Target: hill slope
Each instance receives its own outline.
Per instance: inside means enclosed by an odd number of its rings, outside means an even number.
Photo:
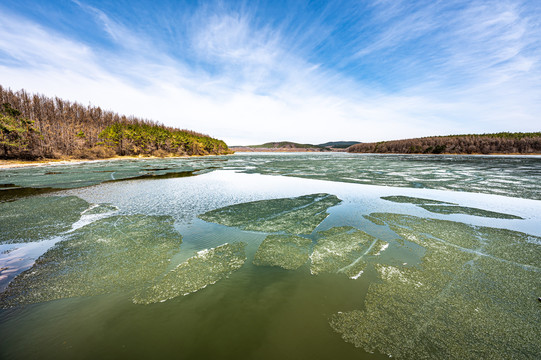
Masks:
[[[231,150],[241,152],[308,152],[331,151],[328,149],[317,145],[307,144],[303,144],[287,141],[281,141],[279,142],[270,142],[258,145],[239,146],[235,146],[231,147]]]
[[[259,145],[251,145],[248,147],[257,148],[295,148],[300,149],[315,148],[319,148],[320,146],[309,144],[303,144],[292,142],[286,141],[282,141],[280,142],[270,142]]]
[[[322,144],[318,144],[318,146],[323,147],[329,147],[339,149],[344,149],[356,144],[361,143],[358,141],[336,141],[332,142],[327,142]]]
[[[154,121],[121,115],[92,106],[84,106],[78,103],[36,94],[29,94],[22,90],[15,92],[0,86],[0,158],[12,158],[27,159],[68,157],[81,158],[105,158],[117,155],[153,155],[157,156],[174,155],[193,155],[222,154],[230,152],[226,144],[222,141],[200,133],[168,127]]]
[[[443,153],[456,154],[492,154],[496,153],[501,154],[530,154],[541,153],[541,132],[531,133],[517,133],[501,132],[503,133],[441,136],[379,142],[375,143],[362,143],[351,146],[347,149],[348,152],[357,153],[386,153],[439,154]]]

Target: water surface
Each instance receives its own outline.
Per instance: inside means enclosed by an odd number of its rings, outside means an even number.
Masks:
[[[395,357],[400,359],[437,358],[506,358],[535,359],[541,351],[541,336],[537,328],[541,318],[541,224],[541,157],[446,156],[399,156],[344,154],[241,154],[224,157],[80,163],[74,167],[53,166],[0,171],[0,182],[5,184],[0,205],[0,306],[0,357],[8,359],[45,358],[147,358],[151,357],[198,358],[340,358],[373,359]]]

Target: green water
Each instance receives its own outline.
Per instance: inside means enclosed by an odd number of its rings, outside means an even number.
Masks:
[[[219,359],[334,358],[346,359],[497,358],[536,359],[541,352],[541,301],[541,194],[541,157],[427,156],[393,156],[334,154],[243,154],[211,158],[92,162],[69,166],[50,166],[0,171],[1,195],[0,216],[0,359],[144,358]]]

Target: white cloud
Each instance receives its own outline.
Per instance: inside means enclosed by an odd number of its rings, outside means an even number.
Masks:
[[[448,44],[449,51],[456,53],[441,64],[443,72],[422,79],[420,83],[394,93],[377,91],[343,74],[327,69],[324,64],[311,63],[289,49],[287,40],[279,30],[254,26],[249,14],[227,12],[223,14],[199,16],[189,35],[199,60],[213,64],[217,68],[212,72],[189,65],[153,48],[147,56],[144,42],[134,43],[137,36],[99,10],[93,10],[104,28],[116,42],[130,45],[112,53],[106,53],[22,18],[0,14],[0,51],[8,54],[18,64],[0,63],[0,85],[92,104],[124,114],[157,120],[169,125],[200,131],[225,140],[231,145],[250,144],[279,140],[318,143],[333,140],[375,141],[411,137],[475,132],[537,130],[537,116],[540,112],[538,58],[522,52],[528,44],[526,24],[512,7],[486,13],[473,9],[458,20],[464,38],[471,37],[470,43],[478,45],[474,50],[462,49],[459,39]],[[469,69],[475,76],[475,81],[450,85],[441,81],[448,69]],[[390,33],[377,40],[371,51],[388,46],[410,34]],[[432,20],[426,11],[421,18],[427,19],[421,30],[431,28]],[[401,21],[402,30],[411,29],[419,15],[412,20],[411,26]],[[479,23],[469,23],[482,14]],[[498,50],[498,44],[505,44],[504,49]]]

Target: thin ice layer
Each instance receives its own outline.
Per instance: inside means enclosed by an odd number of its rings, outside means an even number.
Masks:
[[[269,154],[262,156],[250,154],[235,156],[236,161],[229,164],[229,168],[250,173],[276,175],[385,186],[435,189],[484,193],[541,200],[540,182],[541,176],[539,158],[528,156],[506,156],[428,155],[420,156],[416,154],[353,154],[319,153],[315,154],[303,153],[283,155]]]
[[[111,204],[105,203],[101,204],[96,204],[92,206],[81,214],[84,215],[92,215],[105,214],[117,211],[120,210],[115,206]]]
[[[536,359],[541,351],[541,335],[537,329],[541,318],[537,297],[541,290],[540,274],[541,250],[540,239],[521,233],[506,230],[507,234],[503,237],[498,237],[500,229],[479,228],[468,225],[395,214],[370,214],[389,225],[399,235],[426,248],[422,263],[418,268],[404,268],[380,265],[375,266],[383,282],[371,284],[366,298],[364,310],[357,310],[335,314],[331,320],[331,326],[347,341],[370,352],[378,351],[398,359],[414,359],[438,357],[448,359],[480,358],[519,359]],[[502,249],[498,242],[528,240],[532,243],[537,265],[523,265],[524,257],[521,253],[515,257],[512,251],[501,257],[496,256],[495,249]],[[477,249],[463,248],[462,244],[477,244]]]
[[[7,169],[0,172],[0,185],[4,185],[28,188],[76,188],[95,185],[105,182],[139,178],[162,178],[191,176],[200,170],[212,170],[220,166],[219,159],[175,159],[143,159],[121,160],[106,160],[77,163],[66,165],[55,165]]]
[[[541,245],[541,238],[520,232],[496,228],[475,226],[467,224],[445,220],[423,218],[407,215],[384,213],[372,213],[368,219],[374,218],[388,224],[391,229],[399,234],[405,239],[423,245],[424,238],[433,237],[450,246],[463,251],[478,254],[482,256],[493,257],[505,262],[515,263],[521,266],[536,267],[541,263]],[[420,237],[420,233],[426,236]]]
[[[291,198],[286,198],[249,202],[230,206],[210,211],[198,216],[203,220],[233,227],[237,227],[244,230],[249,230],[267,232],[279,232],[281,231],[292,234],[309,234],[328,216],[327,209],[340,203],[342,201],[335,196],[327,194],[314,194]]]
[[[398,203],[405,203],[414,204],[430,212],[442,214],[462,214],[485,217],[491,218],[510,219],[524,219],[518,216],[475,208],[460,206],[456,204],[437,200],[404,196],[386,196],[380,198],[382,199]]]
[[[447,214],[463,214],[484,217],[490,218],[509,219],[522,219],[524,218],[514,215],[491,211],[475,208],[459,206],[437,205],[427,205],[417,205],[421,207],[426,210],[434,213]]]
[[[65,231],[70,229],[72,224],[79,220],[81,213],[87,209],[89,205],[86,201],[74,196],[61,197],[57,196],[49,197],[36,197],[26,198],[10,202],[6,202],[0,203],[0,243],[12,243],[37,241],[57,235]]]
[[[98,295],[125,289],[135,288],[153,279],[165,271],[173,254],[178,251],[182,237],[175,231],[172,218],[167,216],[130,215],[105,218],[74,231],[68,240],[59,242],[36,261],[32,268],[18,275],[9,285],[5,292],[0,295],[0,306],[5,307],[41,302],[70,297]]]
[[[253,263],[260,266],[278,266],[288,270],[294,270],[306,263],[309,257],[310,253],[311,240],[297,236],[289,235],[268,235],[259,247],[255,255]]]
[[[244,263],[246,259],[245,250],[246,243],[240,242],[229,244],[227,243],[218,247],[201,251],[166,274],[163,278],[153,285],[146,288],[134,297],[133,302],[139,304],[147,304],[161,302],[183,295],[188,295],[229,276],[233,272],[241,267]]]
[[[321,273],[332,273],[341,272],[352,278],[358,277],[364,270],[366,263],[364,258],[377,242],[377,239],[364,232],[349,226],[337,227],[317,233],[322,237],[318,239],[317,243],[310,257],[311,261],[311,266],[310,270],[313,275]]]

